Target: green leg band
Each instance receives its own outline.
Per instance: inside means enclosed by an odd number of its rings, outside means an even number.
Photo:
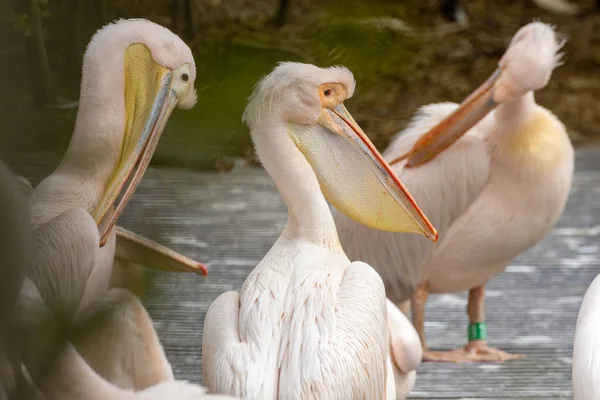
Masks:
[[[477,322],[475,323],[471,323],[468,328],[468,340],[470,341],[481,340],[486,340],[487,338],[486,322]]]

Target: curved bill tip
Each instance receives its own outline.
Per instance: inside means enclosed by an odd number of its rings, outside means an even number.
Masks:
[[[131,232],[120,226],[117,226],[116,233],[117,238],[116,245],[115,256],[133,263],[146,266],[150,268],[174,272],[190,272],[208,277],[208,269],[206,265],[176,252],[151,240]]]
[[[432,232],[427,232],[427,237],[433,241],[433,242],[437,242],[439,240],[439,236],[438,231],[434,228],[436,227],[432,227]]]

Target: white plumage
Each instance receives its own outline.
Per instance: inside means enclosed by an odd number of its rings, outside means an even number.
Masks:
[[[389,187],[391,178],[375,150],[341,103],[353,94],[355,83],[352,75],[346,68],[336,67],[323,69],[307,64],[282,63],[259,84],[250,100],[244,118],[249,125],[258,156],[276,184],[289,210],[288,222],[278,240],[245,281],[240,293],[228,292],[218,297],[208,311],[204,325],[203,346],[203,370],[206,386],[210,391],[235,395],[248,399],[332,399],[395,398],[395,388],[389,356],[386,302],[383,284],[377,273],[364,262],[350,262],[340,247],[334,223],[325,198],[341,205],[349,215],[376,225],[388,222],[377,217],[379,201],[389,201],[387,211],[399,214],[396,229],[417,231],[433,237],[435,232],[398,182]],[[363,188],[379,188],[376,195]]]
[[[74,134],[64,158],[56,170],[35,189],[23,177],[13,189],[13,195],[28,192],[31,208],[31,221],[24,221],[30,230],[33,222],[35,243],[29,270],[19,298],[17,320],[10,338],[10,346],[15,349],[33,380],[46,398],[80,400],[97,399],[161,398],[168,392],[171,398],[188,398],[192,393],[203,394],[203,388],[173,382],[173,375],[150,319],[138,298],[126,291],[108,288],[115,252],[115,222],[142,175],[173,107],[190,108],[195,102],[195,65],[190,49],[175,35],[165,28],[145,20],[125,20],[106,26],[94,35],[85,54],[79,108]],[[174,259],[176,263],[162,267],[179,267],[182,259],[175,252],[166,252],[145,239],[127,233],[125,239]],[[113,203],[124,186],[125,195],[114,208]],[[108,243],[103,248],[101,238],[108,233]],[[132,176],[132,184],[125,185],[126,178]],[[159,382],[172,382],[154,388]],[[131,391],[143,391],[139,396]]]

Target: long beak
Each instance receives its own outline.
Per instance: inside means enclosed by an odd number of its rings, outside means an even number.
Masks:
[[[167,121],[178,101],[175,91],[171,89],[172,72],[165,69],[162,73],[162,78],[149,114],[140,135],[135,132],[135,121],[133,130],[129,130],[126,136],[121,159],[108,184],[103,199],[92,215],[99,227],[100,233],[100,247],[104,246],[109,235],[135,190],[148,166]],[[121,192],[123,193],[121,199],[114,207],[114,212],[110,210]],[[140,118],[137,112],[134,112],[136,118]],[[125,184],[129,178],[129,185]]]
[[[318,125],[312,127],[290,124],[288,130],[293,140],[312,166],[316,174],[325,197],[340,211],[358,222],[373,228],[386,231],[419,233],[436,242],[438,234],[406,188],[394,173],[378,151],[342,104],[331,110],[323,107]]]
[[[117,236],[115,256],[133,263],[156,269],[174,272],[191,272],[208,276],[208,268],[203,264],[195,261],[172,250],[127,230],[117,225]]]
[[[408,155],[406,167],[415,167],[431,160],[450,146],[495,108],[498,104],[494,99],[494,88],[495,82],[500,78],[501,70],[497,69],[484,83],[463,101],[457,109],[424,135],[417,141]]]

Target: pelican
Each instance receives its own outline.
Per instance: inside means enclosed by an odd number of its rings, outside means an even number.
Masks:
[[[130,332],[130,341],[98,331],[83,337],[98,337],[97,347],[88,346],[85,341],[73,339],[73,343],[90,366],[107,381],[125,388],[142,389],[152,384],[172,379],[172,374],[145,311],[137,298],[130,293],[108,291],[115,250],[115,242],[120,243],[117,255],[134,257],[132,261],[153,267],[177,270],[205,271],[205,267],[123,229],[115,229],[116,222],[146,169],[167,120],[174,107],[189,108],[195,104],[195,64],[189,47],[167,29],[150,21],[133,19],[119,21],[101,29],[93,36],[84,56],[80,102],[74,133],[65,156],[56,170],[33,190],[25,179],[20,179],[20,191],[29,192],[32,225],[36,236],[36,269],[26,281],[28,290],[25,299],[38,296],[43,311],[33,321],[60,321],[59,325],[75,331],[82,326],[98,301],[116,296],[119,301],[109,307],[123,322],[114,330],[119,333]],[[33,345],[24,347],[32,352],[27,362],[33,376],[44,371],[44,362],[40,365],[34,360],[42,360]],[[140,377],[138,367],[126,363],[136,359],[130,354],[138,354],[139,362],[148,366]],[[107,349],[112,346],[123,346],[117,353],[121,358],[110,357]]]
[[[451,361],[499,361],[522,357],[487,346],[484,313],[485,283],[504,269],[519,254],[538,243],[548,234],[562,213],[570,190],[574,165],[573,149],[563,124],[548,110],[536,104],[533,92],[546,86],[553,70],[559,63],[558,51],[562,45],[549,25],[537,21],[522,27],[513,38],[496,71],[480,88],[459,105],[449,103],[435,104],[423,107],[406,130],[398,135],[383,154],[385,158],[415,196],[440,232],[441,241],[434,246],[419,237],[378,231],[361,226],[338,212],[334,212],[341,243],[351,260],[365,260],[376,268],[385,282],[388,296],[395,304],[402,305],[411,300],[412,318],[422,343],[424,360]],[[449,352],[428,351],[424,331],[424,306],[429,293],[450,293],[469,289],[468,313],[469,317],[468,344],[463,348]]]
[[[239,294],[231,291],[222,294],[211,304],[205,319],[202,351],[204,382],[210,392],[234,395],[249,399],[271,399],[326,398],[331,399],[394,398],[393,371],[389,356],[385,292],[380,276],[366,263],[349,261],[341,247],[326,199],[360,222],[381,229],[423,234],[432,240],[437,240],[437,233],[409,194],[343,105],[343,101],[351,97],[356,86],[352,73],[344,67],[320,68],[309,64],[281,63],[257,85],[242,119],[249,126],[258,157],[276,185],[288,208],[288,221],[278,240],[244,282]]]
[[[37,186],[30,196],[32,219],[34,229],[72,208],[82,208],[93,216],[100,231],[100,247],[96,252],[96,264],[81,305],[81,309],[107,290],[115,254],[116,231],[115,224],[145,172],[168,118],[175,107],[190,109],[196,102],[194,83],[196,76],[194,60],[190,49],[179,37],[164,27],[146,20],[130,19],[107,25],[94,34],[84,55],[79,107],[73,135],[65,155],[57,169]],[[144,242],[139,246],[164,255],[164,249],[147,248],[154,242]],[[190,262],[186,270],[206,271],[204,266]],[[137,238],[132,235],[120,235],[125,244]]]
[[[30,265],[17,305],[17,322],[10,335],[10,346],[19,349],[19,357],[31,378],[32,387],[47,400],[106,400],[211,399],[227,399],[231,397],[205,395],[206,390],[200,386],[174,380],[172,371],[147,313],[137,297],[123,289],[111,289],[102,297],[94,301],[75,319],[89,279],[96,265],[96,250],[101,239],[96,223],[90,214],[82,208],[73,208],[61,214],[36,229]],[[25,218],[19,218],[22,226],[31,231],[31,223]],[[0,173],[0,184],[4,182]]]
[[[589,287],[580,306],[575,332],[573,351],[572,374],[573,396],[574,400],[591,400],[600,397],[600,320],[600,274],[594,280]]]

